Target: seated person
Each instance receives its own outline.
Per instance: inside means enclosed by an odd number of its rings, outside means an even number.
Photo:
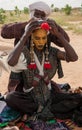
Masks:
[[[22,114],[26,114],[29,116],[36,116],[36,117],[44,120],[45,119],[53,118],[55,116],[59,116],[56,114],[58,109],[58,113],[64,111],[62,112],[66,111],[67,112],[65,115],[69,112],[66,110],[70,109],[69,111],[73,110],[73,113],[77,107],[77,106],[81,105],[82,96],[79,94],[61,93],[60,89],[55,90],[56,86],[51,81],[54,75],[55,75],[58,68],[58,62],[56,61],[64,60],[67,62],[72,62],[77,61],[78,57],[76,53],[72,47],[64,37],[59,33],[54,24],[51,24],[46,21],[38,20],[39,21],[34,21],[29,24],[26,29],[25,32],[17,44],[9,55],[7,61],[9,65],[13,68],[16,67],[15,71],[17,74],[20,70],[21,71],[23,76],[24,82],[25,83],[20,86],[22,87],[22,91],[21,92],[13,91],[8,94],[5,100],[8,105],[9,106],[16,110],[21,112]],[[51,47],[48,43],[48,33],[50,32],[56,35],[61,41],[61,43],[65,51],[62,51],[56,48]],[[65,104],[64,106],[63,104],[61,109],[61,104],[62,100]],[[24,66],[24,69],[21,68],[20,64],[20,62],[23,68]],[[63,77],[62,73],[60,76]],[[29,45],[29,48],[26,46]]]

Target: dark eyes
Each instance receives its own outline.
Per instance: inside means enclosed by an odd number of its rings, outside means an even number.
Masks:
[[[37,37],[35,37],[35,40],[40,40],[41,39],[45,40],[47,38],[45,37],[41,37],[43,38]]]
[[[41,38],[44,40],[47,38],[45,37]]]
[[[37,11],[36,11],[34,15],[36,17],[42,18],[46,17],[45,13],[40,11],[41,12]]]
[[[35,37],[35,40],[40,40],[40,38],[39,37]]]

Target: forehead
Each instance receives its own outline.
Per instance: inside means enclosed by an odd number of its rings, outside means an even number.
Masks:
[[[43,29],[38,29],[34,31],[33,34],[35,36],[44,37],[42,36],[47,36],[47,31]]]

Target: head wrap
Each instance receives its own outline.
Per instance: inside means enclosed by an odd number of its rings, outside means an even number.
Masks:
[[[50,7],[44,2],[40,1],[39,2],[35,2],[29,5],[29,9],[31,17],[33,17],[35,9],[42,11],[46,14],[46,18],[47,17],[50,15],[51,11]]]

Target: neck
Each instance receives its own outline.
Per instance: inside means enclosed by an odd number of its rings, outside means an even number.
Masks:
[[[37,54],[42,54],[44,51],[44,49],[40,50],[36,48],[34,48],[34,52]]]

